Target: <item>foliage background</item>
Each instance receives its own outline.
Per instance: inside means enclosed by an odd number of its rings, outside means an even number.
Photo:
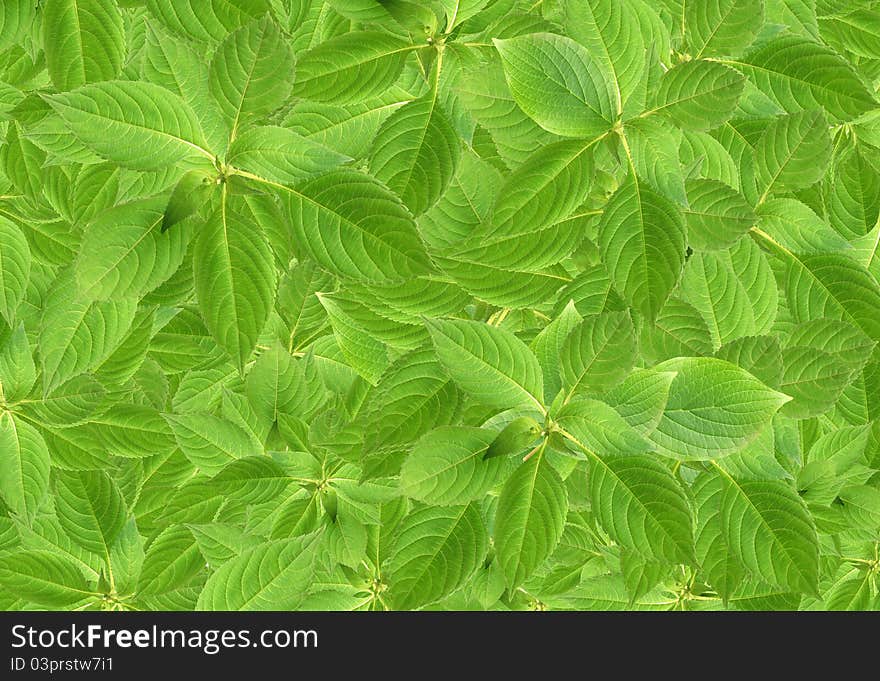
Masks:
[[[819,0],[431,0],[2,0],[0,14],[0,603],[4,609],[606,609],[877,609],[880,605],[880,364],[875,346],[880,336],[880,112],[880,3]]]

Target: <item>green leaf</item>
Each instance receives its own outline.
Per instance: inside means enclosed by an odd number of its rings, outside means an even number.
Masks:
[[[0,216],[0,315],[11,327],[16,318],[16,312],[24,296],[30,275],[31,263],[31,253],[27,240],[18,226],[3,216]]]
[[[195,466],[209,474],[217,473],[233,460],[262,454],[262,446],[242,428],[231,422],[210,414],[193,412],[188,414],[168,414],[164,415],[182,452]]]
[[[545,402],[551,402],[562,386],[560,368],[560,356],[561,350],[569,335],[582,320],[581,316],[577,311],[574,301],[570,300],[563,310],[556,317],[542,329],[531,343],[530,347],[538,359],[543,371],[544,392]]]
[[[279,496],[291,480],[278,463],[268,456],[258,455],[234,460],[228,464],[218,473],[209,479],[204,478],[193,480],[190,485],[182,487],[169,504],[167,511],[169,518],[195,522],[207,522],[200,516],[206,509],[211,509],[211,518],[222,504],[234,509],[236,505],[244,506],[263,503]]]
[[[10,0],[0,5],[0,50],[4,50],[13,45],[18,41],[25,30],[32,26],[35,19],[35,13],[36,5],[30,0]]]
[[[562,535],[569,504],[565,486],[559,475],[542,454],[538,454],[519,466],[506,482],[501,492],[496,513],[494,536],[497,558],[501,564],[508,590],[513,591],[524,581],[551,555]]]
[[[847,256],[834,254],[797,255],[786,249],[783,253],[785,266],[784,278],[781,286],[795,322],[805,322],[815,318],[826,317],[845,320],[861,329],[871,339],[880,340],[880,320],[875,313],[880,301],[880,283],[864,268]]]
[[[412,443],[434,428],[452,423],[461,402],[460,393],[435,358],[433,350],[425,348],[405,355],[392,365],[377,386],[370,391],[358,415],[356,425],[361,432],[358,439],[364,441],[364,450],[381,455],[408,451]]]
[[[363,173],[347,170],[327,174],[282,194],[290,216],[293,241],[297,248],[327,270],[339,276],[367,282],[380,283],[405,279],[427,271],[427,257],[411,216],[399,200],[379,183]]]
[[[502,408],[520,407],[542,412],[543,380],[540,366],[534,355],[523,342],[506,330],[473,321],[455,320],[427,320],[426,324],[432,338],[438,358],[454,381],[475,399],[487,405]]]
[[[814,111],[780,117],[768,126],[756,147],[755,153],[758,188],[762,192],[760,202],[772,193],[809,187],[823,176],[831,155],[831,141],[826,120],[822,113]]]
[[[504,427],[493,440],[484,455],[486,459],[514,455],[522,452],[542,436],[543,430],[542,425],[530,417],[522,416],[515,418]]]
[[[358,22],[373,22],[387,20],[390,16],[387,9],[377,0],[329,0],[328,4],[338,13],[348,19]]]
[[[669,600],[655,590],[634,602],[627,588],[625,579],[619,574],[605,574],[584,579],[572,592],[548,599],[549,605],[555,609],[580,611],[585,610],[614,611],[637,610],[669,610]]]
[[[817,23],[817,3],[813,0],[779,0],[768,3],[765,7],[766,20],[780,24],[788,27],[792,33],[807,36],[813,38],[819,38],[819,33]]]
[[[368,534],[366,525],[352,515],[345,514],[337,515],[335,511],[331,512],[332,508],[330,502],[324,506],[328,517],[333,520],[327,528],[325,538],[330,555],[340,564],[349,567],[355,567],[360,566],[367,549]],[[328,500],[329,495],[325,495],[323,499]]]
[[[788,0],[0,0],[0,609],[101,610],[810,610],[875,608],[880,448],[880,102],[879,4]]]
[[[830,48],[807,37],[787,34],[766,42],[736,61],[730,60],[730,64],[741,70],[758,88],[781,108],[790,113],[819,109],[823,109],[836,121],[849,121],[876,107],[877,102],[850,64]]]
[[[49,489],[50,455],[43,438],[35,428],[25,421],[16,419],[11,413],[5,412],[0,415],[0,468],[3,472],[0,482],[0,497],[10,510],[29,527],[32,523]]]
[[[0,348],[0,391],[3,399],[9,402],[15,402],[27,396],[36,383],[37,373],[29,341],[23,324],[19,324]]]
[[[482,273],[485,283],[499,282],[516,273],[538,273],[562,261],[583,241],[586,220],[596,212],[578,210],[589,194],[594,167],[593,158],[594,142],[571,140],[548,145],[531,156],[509,176],[499,190],[497,198],[488,216],[475,214],[474,225],[467,230],[469,234],[442,253],[444,267],[452,274],[460,273],[462,265],[492,269]],[[451,268],[445,264],[450,261],[455,263]]]
[[[59,475],[55,487],[56,514],[61,525],[69,537],[79,545],[105,559],[109,559],[111,546],[125,525],[127,518],[127,508],[119,488],[112,478],[103,471],[71,471]]]
[[[481,259],[486,251],[477,251],[475,260],[458,254],[451,258],[447,258],[440,254],[435,254],[434,258],[438,265],[462,288],[478,299],[494,305],[516,308],[530,307],[553,296],[556,291],[569,280],[564,269],[555,266],[543,268],[536,272],[526,269],[499,266]]]
[[[260,126],[249,128],[240,133],[231,145],[228,156],[228,162],[237,167],[272,181],[284,184],[293,184],[332,169],[346,162],[348,158],[324,146],[289,129],[275,126]]]
[[[391,363],[389,349],[386,343],[367,332],[348,315],[343,310],[334,300],[326,296],[319,295],[319,300],[330,318],[337,344],[343,356],[349,364],[356,372],[374,386]]]
[[[559,432],[571,443],[570,435],[574,437],[577,445],[587,453],[595,452],[610,456],[621,454],[634,454],[653,450],[654,446],[649,442],[613,408],[607,404],[591,398],[580,398],[565,404],[556,415],[557,422],[566,433]]]
[[[122,15],[114,0],[47,0],[42,7],[43,40],[48,71],[53,84],[59,91],[71,90],[86,84],[115,79],[121,72],[126,55],[125,27]]]
[[[172,433],[167,424],[156,410],[149,407],[126,404],[119,404],[98,417],[93,417],[90,421],[88,430],[97,438],[97,442],[106,452],[115,456],[131,458],[139,458],[170,453],[176,446]]]
[[[216,182],[209,174],[202,171],[193,170],[186,173],[182,176],[172,191],[164,211],[161,231],[164,232],[174,225],[199,212],[207,202],[218,187]]]
[[[33,419],[42,426],[68,427],[82,423],[106,409],[107,390],[92,376],[83,375],[69,381],[48,396],[43,396],[39,399],[22,400],[18,407],[25,418]]]
[[[807,593],[816,593],[818,577],[818,541],[814,523],[804,503],[787,483],[779,481],[739,481],[720,471],[707,474],[717,478],[712,484],[719,486],[722,491],[717,497],[722,535],[732,554],[750,571],[771,584]]]
[[[373,142],[369,163],[372,174],[398,195],[415,216],[422,214],[436,203],[446,190],[456,171],[460,154],[460,145],[454,130],[437,102],[437,93],[433,92],[421,98],[408,103],[398,109],[387,118],[379,129]]]
[[[146,551],[137,587],[139,596],[153,596],[169,592],[187,583],[204,567],[204,559],[200,553],[193,533],[187,528],[181,525],[172,525],[165,529],[151,542]]]
[[[114,585],[120,593],[135,593],[144,558],[144,541],[138,531],[136,521],[132,517],[125,524],[110,548],[108,572],[112,572]]]
[[[195,244],[194,259],[195,288],[205,323],[220,346],[227,351],[241,371],[254,349],[274,303],[277,276],[273,264],[273,256],[261,228],[245,211],[245,207],[224,192],[220,205],[200,231]]]
[[[443,259],[444,266],[450,273],[462,275],[462,267],[470,265],[483,275],[483,283],[502,283],[505,278],[511,278],[511,284],[516,285],[518,277],[523,280],[562,261],[582,242],[586,215],[576,211],[588,195],[593,168],[592,151],[593,143],[586,144],[578,140],[549,145],[532,156],[511,174],[500,190],[489,217],[480,227],[475,228],[467,238],[444,253],[456,264],[449,268]],[[515,304],[510,300],[498,299],[499,304]],[[550,279],[549,286],[559,286]],[[474,294],[484,296],[475,290]]]
[[[627,312],[607,312],[602,314],[587,316],[568,336],[560,349],[560,365],[563,382],[569,396],[578,392],[589,391],[601,392],[609,389],[622,380],[632,368],[637,354],[637,343],[631,318]]]
[[[175,32],[185,37],[202,41],[219,41],[234,29],[265,13],[269,8],[268,0],[212,0],[208,6],[200,0],[145,0],[149,13]]]
[[[124,167],[146,171],[159,169],[186,159],[213,159],[212,154],[207,150],[199,120],[189,105],[173,93],[145,81],[108,81],[84,86],[70,92],[45,97],[73,134],[87,147],[103,158]],[[126,144],[120,144],[119,139],[124,139]]]
[[[625,134],[636,172],[654,189],[677,204],[686,205],[685,176],[680,157],[682,134],[679,129],[669,124],[665,119],[657,117],[638,118],[626,123]]]
[[[819,217],[815,211],[800,201],[788,198],[769,198],[755,210],[759,216],[759,229],[764,232],[780,245],[784,250],[775,249],[781,255],[787,251],[805,254],[846,250],[850,248],[848,242],[831,228],[826,221]],[[762,244],[761,237],[757,230],[751,233]]]
[[[729,600],[738,587],[742,584],[747,573],[745,567],[738,559],[728,541],[735,538],[728,529],[722,510],[725,488],[722,475],[716,475],[709,473],[701,473],[694,482],[693,491],[696,516],[695,537],[696,557],[708,582],[725,602]]]
[[[315,535],[268,542],[249,549],[223,565],[209,578],[199,596],[196,608],[200,610],[229,610],[242,611],[292,609],[303,596],[311,581],[310,572],[311,565],[315,558],[314,544]]]
[[[695,179],[686,181],[686,189],[688,205],[684,210],[689,245],[696,250],[719,250],[729,248],[758,222],[758,218],[753,209],[741,194],[722,182],[710,179]]]
[[[668,578],[669,568],[661,562],[647,559],[631,551],[625,549],[621,551],[620,568],[626,583],[627,590],[631,595],[631,604],[650,593],[663,579]]]
[[[58,554],[45,550],[26,550],[0,556],[0,586],[31,603],[49,608],[65,608],[95,595],[78,566],[70,560]]]
[[[439,600],[463,584],[484,561],[489,545],[489,537],[483,520],[476,505],[437,507],[421,507],[409,514],[401,524],[388,565],[391,600],[396,609],[415,609]]]
[[[267,15],[261,19],[251,23],[229,34],[219,46],[211,61],[209,81],[210,90],[227,120],[231,131],[231,137],[235,138],[239,128],[251,120],[272,112],[283,104],[291,94],[294,77],[294,59],[292,50],[285,41],[278,26]]]
[[[845,579],[838,582],[830,589],[825,599],[826,609],[833,611],[865,611],[872,610],[872,602],[876,602],[876,597],[872,592],[872,577],[870,571],[862,571],[852,570]]]
[[[666,116],[682,127],[700,130],[718,127],[732,116],[745,84],[745,78],[735,70],[720,63],[702,60],[692,60],[684,63],[665,72],[659,82],[650,112],[656,112]]]
[[[614,284],[632,306],[651,320],[655,320],[679,279],[685,260],[686,239],[685,226],[680,210],[669,200],[642,185],[638,179],[631,176],[615,193],[605,207],[599,227],[598,242],[603,261]]]
[[[779,385],[780,389],[793,398],[783,409],[784,414],[793,418],[807,418],[821,414],[829,410],[837,400],[846,386],[853,380],[855,371],[852,366],[842,362],[835,355],[820,348],[805,346],[792,346],[784,349],[782,353],[783,370]]]
[[[371,31],[355,31],[328,39],[297,58],[297,75],[294,93],[298,97],[321,102],[347,102],[363,100],[381,93],[398,80],[408,55],[418,47],[392,35]]]
[[[868,235],[877,223],[880,216],[880,169],[865,156],[858,148],[837,158],[833,166],[833,177],[828,202],[829,220],[834,229],[849,239]]]
[[[609,0],[567,0],[563,3],[566,33],[586,47],[590,55],[602,64],[603,71],[611,76],[615,99],[615,111],[621,112],[624,105],[639,87],[646,67],[644,36],[640,30],[636,8]]]
[[[406,495],[428,504],[437,505],[457,505],[480,499],[499,482],[506,465],[504,459],[484,457],[495,436],[491,431],[468,426],[445,426],[430,431],[416,443],[403,465],[400,481],[401,487]]]
[[[715,356],[739,366],[744,369],[769,386],[777,388],[780,382],[783,369],[782,349],[776,337],[772,336],[754,336],[741,338],[724,345],[716,351]]]
[[[683,23],[689,53],[697,58],[709,56],[738,56],[754,41],[763,23],[764,3],[760,0],[708,0],[706,1],[687,1],[683,3],[684,9]]]
[[[390,90],[362,102],[357,102],[346,105],[328,104],[301,100],[296,103],[284,119],[284,125],[311,140],[346,156],[361,158],[369,151],[370,143],[379,127],[389,114],[412,99],[403,90],[395,87]]]
[[[498,156],[503,168],[514,168],[535,151],[535,147],[559,139],[531,119],[519,106],[507,85],[502,67],[498,62],[490,63],[480,74],[467,74],[462,77],[459,89],[461,101],[487,135],[493,153]]]
[[[447,19],[447,28],[451,28],[458,25],[479,14],[486,5],[490,4],[489,0],[438,0],[438,3],[444,8]]]
[[[555,134],[577,137],[593,137],[607,131],[613,123],[615,111],[615,96],[607,81],[601,63],[593,59],[587,49],[569,38],[547,33],[537,33],[504,40],[493,39],[501,58],[506,79],[515,100],[525,113],[546,130]],[[548,79],[545,74],[554,74]]]
[[[666,467],[652,457],[640,454],[627,455],[608,455],[591,457],[590,480],[590,497],[592,506],[602,526],[615,541],[647,558],[676,563],[692,563],[694,553],[691,513],[686,494]]]
[[[67,269],[54,281],[48,293],[40,323],[39,342],[41,352],[44,392],[48,394],[68,380],[92,369],[108,358],[124,339],[133,322],[136,311],[136,301],[131,298],[124,298],[114,301],[93,301],[80,295],[72,294],[76,289],[74,273]]]
[[[223,149],[228,141],[228,130],[218,105],[209,92],[209,61],[204,54],[204,47],[175,35],[166,30],[157,22],[147,22],[146,42],[141,70],[143,78],[178,95],[192,107],[201,124],[210,148]],[[227,34],[224,30],[221,37]]]
[[[820,17],[818,22],[819,32],[822,38],[837,49],[842,54],[851,53],[864,58],[875,58],[880,57],[880,50],[877,46],[877,41],[880,36],[880,29],[878,29],[876,7],[872,8],[842,8],[841,13],[836,12]]]
[[[142,297],[169,279],[181,267],[192,231],[181,228],[163,234],[160,229],[163,222],[163,206],[161,201],[151,199],[120,205],[105,211],[89,225],[84,234],[75,268],[77,284],[85,298],[95,300],[116,300]]]
[[[487,245],[487,256],[501,264],[504,257],[496,252],[503,249],[510,252],[504,264],[509,267],[516,265],[534,267],[555,262],[553,258],[537,261],[534,251],[540,246],[542,250],[547,250],[547,241],[564,240],[558,226],[582,205],[589,194],[594,167],[593,156],[594,143],[577,140],[548,145],[526,159],[524,163],[511,173],[500,188],[486,224],[470,238]],[[522,263],[523,251],[531,251],[530,262]]]
[[[745,336],[760,335],[770,330],[777,314],[778,294],[772,271],[766,257],[752,240],[744,239],[737,242],[728,250],[693,254],[686,265],[681,283],[682,297],[700,312],[708,327],[716,348],[735,339]]]
[[[197,542],[199,551],[211,567],[216,567],[239,555],[243,551],[259,543],[259,538],[246,534],[235,525],[222,523],[209,523],[200,525],[190,525],[189,528]]]
[[[844,505],[846,515],[853,527],[863,528],[869,531],[880,523],[880,490],[866,485],[856,485],[842,490],[839,495],[839,499]]]
[[[643,326],[640,341],[642,354],[656,362],[676,357],[687,356],[704,356],[712,353],[711,335],[702,316],[694,307],[680,298],[672,297],[665,305],[653,326]]]
[[[666,404],[671,384],[676,375],[674,372],[666,372],[649,369],[635,369],[618,385],[603,395],[602,399],[615,409],[629,425],[644,434],[652,432],[659,422]]]
[[[701,460],[714,459],[734,453],[753,441],[770,422],[776,412],[791,398],[768,387],[739,367],[722,360],[711,358],[678,358],[661,363],[656,368],[663,371],[678,372],[670,387],[669,397],[660,423],[650,437],[657,446],[659,454],[681,460]]]
[[[740,187],[740,173],[739,168],[730,151],[710,133],[695,131],[683,131],[682,142],[679,152],[681,161],[687,169],[691,179],[713,179],[735,189]],[[748,154],[746,148],[737,141],[734,148],[737,154]]]
[[[276,345],[260,355],[248,374],[245,392],[251,405],[257,414],[272,423],[276,422],[282,414],[298,415],[308,411],[309,404],[306,392],[306,377],[300,363],[281,347]]]
[[[142,306],[138,311],[127,335],[111,355],[98,366],[98,379],[111,386],[120,385],[133,378],[144,365],[149,346],[154,337],[154,329],[153,324],[156,318],[155,308]]]

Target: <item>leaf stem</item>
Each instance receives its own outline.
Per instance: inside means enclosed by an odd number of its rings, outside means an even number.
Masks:
[[[558,432],[561,436],[574,444],[590,457],[597,459],[599,459],[598,455],[581,442],[574,436],[565,430],[556,423],[552,423],[551,432]]]
[[[528,461],[529,459],[537,453],[538,453],[539,458],[546,446],[549,438],[544,438],[541,443],[540,443],[524,456],[522,460],[524,462]]]
[[[772,236],[763,230],[757,227],[752,227],[749,233],[756,237],[771,248],[771,249],[788,257],[795,257],[794,253],[780,243]]]

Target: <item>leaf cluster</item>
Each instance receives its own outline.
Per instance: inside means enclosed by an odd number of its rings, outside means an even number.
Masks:
[[[0,608],[133,610],[248,609],[880,609],[880,3],[799,0],[3,0],[0,4]]]

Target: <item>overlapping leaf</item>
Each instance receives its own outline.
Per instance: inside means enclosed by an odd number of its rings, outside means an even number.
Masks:
[[[878,9],[807,0],[557,0],[433,0],[429,2],[362,0],[6,0],[0,3],[0,607],[9,609],[166,610],[877,609],[880,295]]]

